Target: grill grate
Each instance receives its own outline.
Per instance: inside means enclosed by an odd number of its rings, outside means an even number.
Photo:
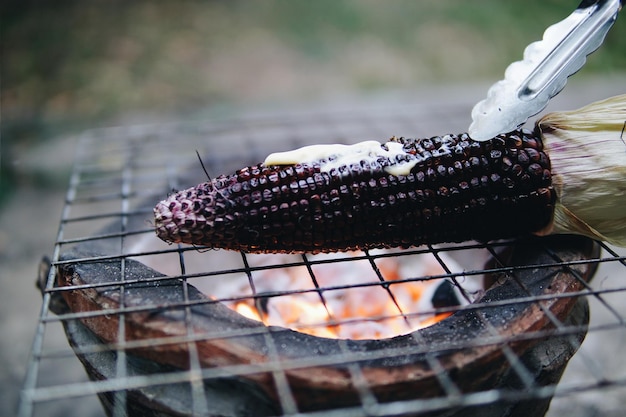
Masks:
[[[19,416],[44,415],[51,405],[71,399],[73,404],[98,395],[111,416],[139,415],[148,402],[161,412],[168,408],[187,415],[408,415],[445,411],[446,415],[467,415],[480,406],[481,415],[495,415],[516,404],[536,404],[518,412],[543,414],[550,398],[554,396],[553,407],[566,409],[573,395],[591,399],[584,406],[593,408],[594,394],[610,392],[618,402],[626,387],[626,361],[619,353],[626,343],[624,296],[626,288],[620,278],[626,265],[623,253],[601,243],[602,252],[589,250],[583,257],[567,257],[573,249],[590,246],[582,239],[493,242],[430,246],[401,251],[372,251],[328,257],[310,256],[274,257],[259,263],[258,256],[161,244],[150,226],[153,205],[169,190],[182,188],[204,180],[194,150],[198,151],[213,176],[262,160],[268,153],[314,143],[382,140],[392,135],[423,136],[464,129],[467,103],[429,105],[410,99],[397,103],[285,113],[279,117],[264,115],[200,124],[176,124],[102,129],[86,132],[79,143],[50,269],[44,269],[40,278],[43,302],[19,410]],[[397,316],[409,321],[414,315],[403,310],[393,294],[395,284],[446,278],[462,289],[463,281],[477,277],[505,277],[516,294],[513,298],[488,299],[459,306],[442,307],[428,313],[470,313],[477,323],[468,323],[467,337],[435,339],[429,332],[413,332],[399,343],[359,343],[345,339],[313,342],[306,356],[294,346],[310,343],[311,337],[293,338],[266,326],[223,326],[213,331],[199,331],[197,321],[204,308],[217,308],[218,303],[253,298],[257,308],[263,300],[299,294],[316,294],[333,320],[327,297],[334,291],[381,287],[397,307]],[[432,377],[430,395],[395,395],[374,383],[372,372],[382,364],[411,365],[418,358]],[[510,370],[494,386],[480,385],[482,375],[473,374],[477,388],[469,391],[459,369],[452,369],[445,355],[451,352],[470,353],[492,348]],[[315,406],[327,392],[313,393],[307,406],[299,393],[304,375],[318,376],[319,369],[339,369],[352,390],[331,406]],[[586,332],[588,339],[574,358],[564,380],[539,381],[523,347],[548,342],[536,356],[555,355],[548,363],[574,354]],[[315,270],[321,266],[367,262],[377,280],[356,284],[321,284]],[[430,257],[444,272],[433,276],[409,275],[391,283],[385,279],[378,266],[386,259],[407,260]],[[306,268],[311,279],[311,286],[258,292],[258,273],[281,268]],[[207,346],[237,348],[240,341],[258,340],[264,359],[206,365]],[[523,310],[530,306],[546,317],[547,326],[522,332],[509,331],[503,311]],[[108,294],[117,302],[99,310],[69,311],[63,296],[81,291]],[[155,332],[144,338],[133,337],[137,319],[164,315],[181,323],[178,333]],[[542,293],[526,277],[540,274],[551,277],[566,273],[573,285],[567,291]],[[219,296],[217,300],[199,296],[198,287],[211,294],[218,284],[238,279],[247,281],[248,294]],[[112,340],[101,341],[82,324],[114,320]],[[507,252],[522,245],[531,249],[533,262],[509,263]],[[57,275],[88,274],[90,270],[99,279],[72,282],[71,286],[55,286]],[[47,339],[62,325],[73,347],[51,346]],[[156,291],[172,286],[165,299],[137,301],[146,285]],[[174,345],[185,357],[160,363],[158,355]],[[575,313],[561,317],[550,307],[560,302],[573,304]],[[93,380],[86,380],[83,372],[68,372],[67,368],[77,368],[77,354]],[[592,320],[588,326],[584,319],[587,301],[591,304]],[[595,282],[587,283],[589,272],[598,267]],[[401,387],[406,387],[386,374],[377,375]],[[480,338],[471,337],[474,330],[483,332]]]

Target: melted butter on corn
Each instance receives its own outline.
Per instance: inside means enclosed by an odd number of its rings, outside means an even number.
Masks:
[[[406,152],[402,143],[396,142],[392,139],[383,145],[379,142],[374,140],[360,142],[352,145],[336,144],[316,145],[306,146],[295,150],[273,153],[266,157],[264,166],[279,165],[290,165],[319,162],[321,172],[329,172],[342,166],[349,166],[353,164],[359,164],[363,161],[372,162],[381,159],[388,161],[384,168],[385,172],[395,176],[408,175],[414,166],[427,158]],[[450,150],[445,141],[437,151],[438,155],[449,154]]]

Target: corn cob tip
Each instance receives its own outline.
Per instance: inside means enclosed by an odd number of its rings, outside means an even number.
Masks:
[[[229,203],[226,199],[222,198],[220,193],[216,191],[213,181],[209,181],[188,189],[171,194],[168,198],[158,203],[153,209],[157,236],[168,243],[180,243],[199,244],[203,241],[219,233],[219,224],[232,217],[226,213],[226,208]]]

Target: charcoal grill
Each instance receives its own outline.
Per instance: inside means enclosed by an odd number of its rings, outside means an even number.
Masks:
[[[268,153],[314,143],[382,140],[392,136],[424,136],[464,130],[469,103],[423,102],[410,96],[368,105],[351,103],[322,110],[305,109],[207,122],[113,128],[88,131],[80,139],[53,257],[43,261],[39,281],[43,302],[19,409],[19,416],[45,415],[51,404],[98,397],[107,415],[212,415],[241,416],[282,415],[377,416],[396,415],[483,416],[544,415],[551,401],[568,401],[574,395],[624,390],[626,371],[606,367],[608,359],[585,345],[575,358],[585,375],[558,383],[569,360],[579,348],[586,335],[611,338],[616,353],[624,346],[624,310],[614,301],[626,292],[626,287],[607,278],[607,271],[623,274],[626,261],[614,248],[585,238],[570,236],[430,246],[392,252],[367,252],[324,259],[301,256],[288,265],[270,262],[261,266],[252,265],[249,255],[164,244],[156,238],[150,224],[153,205],[170,190],[191,186],[205,179],[196,151],[212,176],[263,160]],[[448,279],[456,285],[471,276],[485,280],[485,294],[473,303],[436,309],[455,314],[427,328],[384,340],[327,339],[251,321],[224,307],[225,299],[209,297],[199,291],[242,273],[249,281],[251,297],[256,297],[254,282],[257,271],[300,266],[312,269],[319,263],[367,261],[375,271],[377,262],[386,257],[432,256],[445,272],[437,276],[405,276],[404,281]],[[77,356],[89,377],[43,374],[50,362],[78,366]],[[46,337],[61,324],[71,347],[49,348]],[[290,288],[271,294],[273,298],[309,290],[321,296],[335,288],[317,286],[310,290]],[[589,322],[589,302],[602,320]],[[445,265],[447,257],[456,258],[462,270]],[[389,289],[393,284],[383,280],[374,284]],[[599,266],[602,275],[590,282]]]

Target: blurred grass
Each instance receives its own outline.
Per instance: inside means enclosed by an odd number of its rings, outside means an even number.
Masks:
[[[387,1],[365,0],[165,1],[4,1],[1,16],[0,35],[2,43],[2,110],[0,172],[0,195],[6,197],[16,184],[46,184],[47,175],[24,170],[16,163],[33,145],[88,128],[119,123],[200,117],[208,109],[304,100],[340,93],[392,89],[416,89],[423,84],[466,82],[500,79],[507,64],[520,58],[524,46],[540,37],[546,27],[572,12],[578,0],[472,0],[401,0]],[[610,33],[602,49],[591,58],[583,74],[606,74],[626,70],[626,25],[621,18]]]

